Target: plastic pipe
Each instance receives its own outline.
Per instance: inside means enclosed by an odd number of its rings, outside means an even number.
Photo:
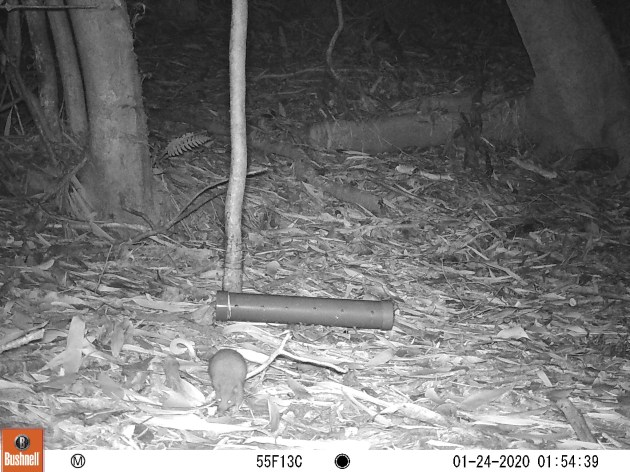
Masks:
[[[379,301],[373,301],[273,295],[234,293],[219,290],[216,295],[215,315],[217,321],[238,321],[295,324],[313,324],[353,328],[362,328],[388,330],[392,329],[394,318],[394,305],[391,300]]]

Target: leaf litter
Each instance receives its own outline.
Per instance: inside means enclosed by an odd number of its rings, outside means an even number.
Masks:
[[[604,186],[591,172],[537,172],[535,166],[522,164],[523,144],[511,143],[493,153],[494,172],[490,178],[463,168],[461,160],[437,148],[371,156],[360,153],[290,154],[284,146],[279,154],[250,149],[251,163],[268,171],[249,180],[244,209],[246,292],[359,299],[393,299],[397,307],[395,327],[389,332],[309,326],[213,322],[213,296],[221,287],[223,243],[221,194],[165,233],[132,245],[112,245],[108,234],[115,226],[79,223],[12,197],[0,198],[0,353],[0,417],[3,426],[22,424],[45,426],[47,447],[136,449],[187,448],[338,448],[340,444],[371,449],[476,449],[629,448],[630,414],[630,227],[627,189]],[[253,63],[252,106],[262,134],[288,144],[318,108],[303,91],[312,86],[316,68],[286,80]],[[218,132],[202,146],[178,146],[176,151],[155,161],[156,180],[180,206],[211,182],[225,178],[229,170],[228,142]],[[281,348],[290,356],[279,354],[265,370],[248,381],[246,403],[228,417],[215,417],[206,360],[219,347],[238,348],[254,370]],[[166,83],[146,86],[151,122],[159,137],[225,129],[226,95],[218,91],[213,112],[173,102],[166,118],[151,106],[170,94]],[[426,59],[426,74],[415,84],[426,88],[433,72],[436,87],[462,87],[462,77],[453,63],[451,73]],[[221,71],[226,65],[201,53],[204,48],[181,50],[180,67],[206,66]],[[224,75],[206,79],[204,89],[220,91]],[[339,368],[327,369],[308,359],[326,362]],[[364,75],[388,73],[370,68]]]

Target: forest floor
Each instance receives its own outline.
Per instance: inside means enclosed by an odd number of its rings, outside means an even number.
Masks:
[[[628,449],[630,445],[630,188],[608,186],[600,167],[564,170],[560,165],[540,174],[514,164],[535,154],[525,142],[489,143],[490,165],[464,166],[461,148],[444,146],[374,155],[353,151],[311,149],[304,145],[308,125],[327,119],[365,119],[412,109],[422,96],[474,89],[482,81],[493,94],[523,94],[532,78],[527,56],[514,30],[497,30],[483,45],[467,38],[468,24],[455,25],[462,36],[428,44],[410,33],[397,43],[363,16],[350,19],[333,55],[343,87],[328,80],[323,56],[334,25],[304,20],[277,24],[252,12],[248,55],[248,121],[259,139],[303,149],[302,159],[250,149],[250,169],[265,171],[248,179],[243,216],[245,292],[310,297],[395,301],[395,321],[392,330],[354,329],[320,325],[213,322],[213,297],[221,288],[224,241],[222,228],[224,187],[215,188],[217,198],[165,233],[123,250],[97,240],[88,228],[41,208],[16,212],[11,198],[0,199],[2,329],[44,334],[35,344],[4,352],[0,375],[14,386],[0,397],[2,424],[45,424],[49,448],[325,448],[349,445],[373,449]],[[156,181],[179,209],[198,191],[229,176],[227,21],[225,14],[210,27],[166,33],[150,24],[137,32],[137,52],[142,70]],[[239,350],[254,369],[285,342],[283,349],[312,363],[279,356],[263,373],[248,380],[243,407],[215,419],[212,392],[206,369],[208,357],[221,346]],[[378,199],[378,212],[340,200],[303,177],[304,166],[317,169],[318,181],[355,188]],[[61,377],[60,366],[82,351],[80,375]],[[201,138],[186,151],[170,144],[187,132]],[[171,360],[179,362],[180,376],[165,373]]]

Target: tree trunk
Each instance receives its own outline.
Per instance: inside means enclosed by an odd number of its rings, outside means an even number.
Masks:
[[[230,114],[231,136],[231,160],[230,177],[225,207],[226,216],[225,220],[226,246],[223,283],[223,289],[227,291],[240,292],[242,288],[243,260],[241,223],[242,219],[242,208],[246,182],[247,166],[247,134],[246,111],[246,47],[248,8],[248,0],[232,0],[232,17],[230,33],[230,49],[229,53],[230,69]]]
[[[567,154],[583,148],[609,148],[615,151],[620,159],[619,166],[612,175],[616,178],[626,178],[630,172],[630,88],[622,65],[610,38],[597,12],[589,0],[507,0],[530,58],[536,76],[530,94],[515,101],[496,102],[494,107],[485,110],[483,116],[483,136],[496,139],[513,139],[517,132],[524,132],[542,145],[538,157],[553,157],[552,150]],[[353,149],[368,152],[380,152],[410,146],[426,147],[445,143],[461,125],[461,113],[470,113],[471,107],[470,96],[430,96],[423,100],[422,105],[413,115],[399,116],[358,124],[341,120],[313,125],[309,132],[310,143],[316,147]],[[493,97],[484,96],[484,104],[494,101]]]
[[[61,129],[58,117],[59,108],[58,103],[58,89],[57,78],[51,44],[49,38],[45,12],[36,10],[26,10],[25,15],[27,23],[35,60],[34,62],[38,77],[39,100],[50,134],[47,138],[57,142],[61,140]],[[24,5],[33,6],[42,6],[41,0],[23,0]]]
[[[317,148],[358,150],[362,152],[375,153],[395,150],[407,147],[418,147],[422,148],[440,145],[448,141],[462,125],[462,113],[469,115],[472,110],[474,96],[470,92],[457,95],[447,94],[425,97],[419,105],[414,113],[382,118],[360,123],[343,120],[313,124],[309,130],[309,144]],[[523,111],[523,99],[515,100],[503,100],[487,94],[482,97],[485,104],[494,104],[484,112],[483,134],[486,138],[509,141],[517,137],[520,131],[519,118]]]
[[[114,0],[68,0],[69,6],[92,5],[97,9],[73,9],[70,14],[77,42],[85,87],[90,129],[90,158],[79,177],[87,193],[88,201],[100,218],[122,221],[138,221],[128,210],[144,213],[148,218],[153,218],[156,210],[152,201],[152,177],[148,144],[148,131],[142,101],[141,86],[128,17],[124,5]]]
[[[525,128],[527,133],[535,137],[549,149],[554,149],[567,153],[582,148],[609,147],[616,150],[621,160],[620,169],[627,175],[630,167],[630,89],[624,70],[608,33],[590,0],[507,0],[534,69],[535,79],[529,98],[525,115]]]
[[[62,81],[66,116],[71,132],[81,145],[85,145],[88,133],[88,124],[83,83],[79,66],[77,53],[67,12],[66,10],[49,10],[48,16],[54,43]],[[47,0],[46,4],[50,6],[64,6],[63,0]]]

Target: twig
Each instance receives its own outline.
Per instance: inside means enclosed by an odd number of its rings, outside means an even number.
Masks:
[[[97,291],[100,285],[103,276],[109,261],[109,259],[113,249],[113,245],[110,245],[110,247],[104,264],[101,272],[98,279],[96,286],[95,291]]]
[[[52,163],[56,166],[60,164],[50,142],[54,141],[52,133],[49,128],[38,100],[35,96],[26,86],[20,74],[19,69],[12,61],[10,53],[10,49],[4,35],[0,30],[0,44],[6,53],[6,61],[5,65],[7,69],[9,79],[13,86],[17,89],[24,100],[31,115]]]
[[[140,234],[133,238],[129,243],[134,244],[149,237],[165,232],[180,221],[185,218],[205,204],[219,195],[217,194],[207,199],[202,203],[195,206],[188,210],[192,203],[204,193],[217,187],[225,184],[229,182],[229,179],[223,179],[223,180],[207,186],[198,192],[188,202],[179,213],[178,215],[171,219],[168,223],[161,227]],[[262,169],[260,170],[254,171],[247,174],[246,177],[253,177],[265,173],[267,169]]]
[[[328,67],[332,77],[339,82],[340,78],[335,71],[332,64],[332,53],[335,44],[344,27],[343,9],[342,7],[341,0],[336,0],[336,7],[337,11],[338,25],[336,30],[331,39],[328,47],[326,53],[326,58]]]
[[[247,375],[247,379],[251,378],[257,375],[266,369],[275,359],[279,354],[283,353],[283,349],[286,344],[291,337],[291,333],[287,333],[285,337],[278,348],[269,357],[266,361]]]
[[[84,156],[78,164],[76,165],[68,172],[66,174],[56,186],[56,187],[47,193],[42,197],[42,202],[46,201],[53,196],[58,194],[65,188],[67,188],[71,180],[86,163],[89,155],[85,152]]]
[[[251,378],[259,374],[267,368],[277,357],[282,356],[286,357],[298,362],[321,366],[333,370],[338,373],[343,374],[347,373],[347,369],[342,368],[334,364],[309,357],[298,356],[284,350],[284,347],[290,338],[290,332],[285,337],[281,344],[269,357],[266,361],[247,375],[247,379]]]

